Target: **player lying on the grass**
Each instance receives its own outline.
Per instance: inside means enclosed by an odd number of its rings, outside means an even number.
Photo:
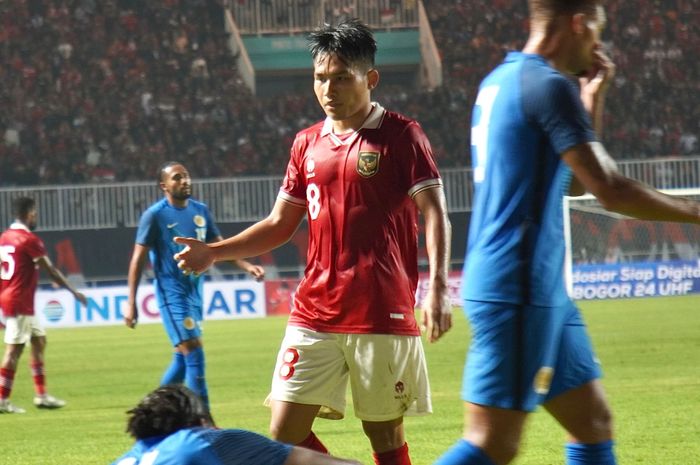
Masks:
[[[215,429],[209,423],[209,415],[200,398],[183,385],[167,385],[152,391],[134,408],[128,411],[127,432],[137,440],[132,449],[115,461],[112,465],[133,465],[146,463],[153,465],[360,465],[357,461],[341,459],[307,449],[278,442],[249,431],[238,429]]]

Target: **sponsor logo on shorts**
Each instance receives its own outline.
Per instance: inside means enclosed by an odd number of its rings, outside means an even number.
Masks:
[[[378,172],[379,166],[380,154],[377,152],[359,152],[356,169],[359,174],[364,177],[372,177]]]
[[[543,395],[548,393],[549,391],[554,371],[552,367],[545,366],[540,368],[535,377],[534,382],[534,389],[537,394]]]
[[[394,389],[395,392],[394,399],[404,402],[406,401],[408,397],[408,393],[405,392],[406,390],[405,384],[401,381],[395,382]]]
[[[184,328],[188,330],[192,330],[196,328],[196,323],[194,319],[190,317],[188,317],[183,320],[183,324]]]

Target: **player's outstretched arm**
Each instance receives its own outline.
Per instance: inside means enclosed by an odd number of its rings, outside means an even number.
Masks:
[[[139,244],[135,244],[130,262],[128,273],[128,295],[127,308],[124,317],[125,325],[130,328],[135,328],[138,321],[138,308],[136,304],[136,296],[142,275],[144,266],[148,255],[149,247]]]
[[[421,191],[413,198],[424,218],[425,226],[426,245],[429,262],[429,290],[421,308],[422,316],[422,325],[429,341],[435,342],[452,327],[452,311],[448,291],[448,277],[450,257],[451,226],[448,215],[443,187],[436,187]]]
[[[190,238],[176,237],[174,241],[187,247],[173,257],[184,272],[202,273],[215,262],[239,260],[244,258],[257,256],[276,248],[285,243],[292,237],[306,213],[306,209],[278,198],[269,216],[236,235],[221,241],[209,244]]]
[[[48,256],[44,256],[39,258],[36,262],[42,269],[48,273],[54,282],[67,289],[73,294],[78,301],[87,306],[87,300],[85,295],[77,290],[67,279],[59,269],[55,267]]]
[[[603,146],[598,142],[576,145],[562,154],[563,159],[571,168],[574,174],[584,187],[596,197],[605,209],[643,220],[683,222],[700,224],[700,204],[691,200],[667,195],[649,186],[624,176],[618,172],[616,165]]]
[[[301,447],[294,446],[292,450],[283,465],[361,465],[361,463],[357,461],[338,458]]]
[[[252,276],[256,281],[260,281],[264,279],[265,275],[265,271],[263,267],[252,263],[246,260],[238,259],[231,262],[234,265]],[[221,236],[217,236],[213,242],[219,242],[225,239]]]

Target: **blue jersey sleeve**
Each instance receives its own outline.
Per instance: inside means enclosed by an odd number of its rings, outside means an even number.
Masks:
[[[210,242],[214,241],[218,237],[222,235],[208,208],[204,210],[208,228],[207,226],[206,241],[204,242]]]
[[[158,236],[158,229],[155,215],[152,209],[148,208],[142,215],[140,219],[136,235],[136,243],[144,246],[154,247]]]
[[[544,133],[548,135],[552,147],[559,155],[576,145],[596,140],[589,116],[582,104],[575,84],[560,74],[552,73],[543,77],[540,73],[529,76],[527,66],[524,70],[522,82],[523,110],[526,117],[543,129]]]
[[[218,460],[220,465],[282,465],[286,460],[292,449],[291,445],[281,443],[249,431],[233,429],[225,430],[209,430],[203,433],[203,437],[210,443],[212,452]]]

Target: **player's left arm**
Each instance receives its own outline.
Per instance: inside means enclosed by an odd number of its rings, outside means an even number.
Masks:
[[[441,185],[419,191],[413,198],[424,219],[426,247],[429,261],[429,290],[421,308],[422,316],[421,320],[429,341],[435,342],[452,327],[451,305],[448,293],[448,277],[450,258],[451,234],[451,226],[447,212],[446,202],[443,188]]]
[[[252,263],[246,260],[242,259],[231,260],[231,263],[252,276],[256,281],[260,281],[264,279],[265,275],[265,271],[263,267]],[[225,239],[220,235],[215,238],[215,242],[223,241]]]
[[[87,305],[87,300],[84,294],[80,292],[71,284],[60,270],[55,267],[48,256],[44,255],[35,260],[39,267],[48,273],[54,282],[69,290],[75,297],[79,301],[84,305]]]

